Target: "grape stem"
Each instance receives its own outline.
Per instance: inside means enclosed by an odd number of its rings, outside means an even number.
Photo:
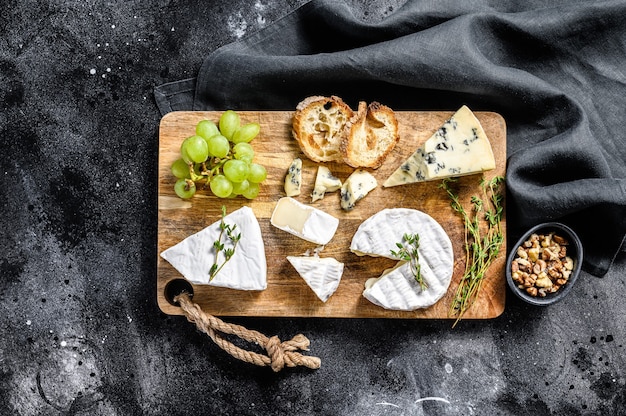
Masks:
[[[209,271],[209,281],[212,281],[214,277],[218,274],[227,262],[231,259],[235,252],[235,250],[241,238],[241,233],[234,234],[237,224],[230,225],[225,223],[224,219],[226,215],[226,207],[222,205],[222,216],[220,224],[220,233],[218,238],[214,243],[212,247],[215,249],[215,255],[214,262]],[[222,241],[224,234],[233,242],[233,248],[226,248]],[[220,265],[218,261],[220,251],[224,253],[224,260]]]
[[[219,173],[223,165],[232,158],[226,157],[219,159],[215,157],[207,167],[207,162],[203,162],[200,164],[199,175],[195,172],[194,165],[195,164],[189,163],[190,175],[194,182],[198,182],[205,179],[207,186],[210,181],[212,177]]]
[[[194,181],[190,179],[185,179],[185,191],[189,191],[194,184]]]

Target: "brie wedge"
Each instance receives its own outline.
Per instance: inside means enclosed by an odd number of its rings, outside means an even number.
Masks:
[[[242,290],[264,290],[267,286],[267,269],[264,245],[259,224],[251,208],[243,207],[223,217],[224,222],[234,227],[234,234],[241,233],[241,238],[236,247],[233,255],[230,259],[213,279],[209,282],[209,271],[215,260],[215,253],[214,242],[219,239],[221,220],[188,237],[177,244],[163,251],[160,256],[165,259],[189,281],[196,284],[205,284]],[[233,248],[233,243],[224,233],[221,240],[225,249]],[[219,252],[218,257],[218,266],[224,262],[223,252]]]
[[[314,256],[288,256],[287,259],[307,284],[319,298],[322,302],[326,302],[329,298],[336,290],[340,282],[343,272],[344,264],[333,258],[322,258]]]
[[[270,223],[274,226],[282,230],[299,237],[307,241],[321,245],[327,244],[333,237],[339,225],[339,220],[331,215],[321,210],[301,203],[290,197],[283,197],[278,201],[270,219]]]
[[[383,187],[390,187],[410,183],[427,181],[478,173],[494,169],[496,165],[491,145],[479,121],[467,106],[463,106],[434,133],[427,141],[399,166],[396,170],[384,183]]]
[[[402,241],[404,234],[419,234],[419,261],[422,277],[427,286],[423,291],[411,271],[410,263],[401,260],[394,268],[384,271],[379,278],[369,279],[362,295],[373,303],[386,309],[408,311],[431,306],[444,296],[451,282],[454,260],[451,241],[443,228],[432,217],[418,210],[403,208],[382,209],[360,225],[353,237],[350,248],[357,255],[377,256],[395,259],[390,250],[397,250],[396,244]]]

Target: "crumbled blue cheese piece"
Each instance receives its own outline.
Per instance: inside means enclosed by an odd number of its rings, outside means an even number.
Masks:
[[[314,189],[312,193],[312,202],[319,200],[324,198],[326,192],[333,192],[341,188],[342,184],[341,180],[333,175],[330,170],[330,169],[324,166],[319,166],[318,169],[315,182]]]
[[[302,173],[302,160],[299,158],[295,158],[292,162],[289,167],[285,178],[284,189],[287,196],[295,196],[299,195],[301,191]]]
[[[496,165],[491,145],[479,121],[467,106],[463,106],[434,133],[427,141],[399,166],[396,170],[384,183],[383,187],[390,187],[410,183],[420,182],[479,173],[493,169]]]
[[[358,201],[362,199],[371,191],[377,187],[377,182],[373,175],[372,175],[367,171],[361,169],[357,169],[345,181],[341,188],[341,208],[347,211],[352,210]]]

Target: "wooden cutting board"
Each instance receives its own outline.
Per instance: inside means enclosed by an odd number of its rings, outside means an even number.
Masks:
[[[178,284],[182,277],[159,253],[220,219],[222,205],[226,206],[227,214],[245,205],[252,209],[260,224],[264,240],[268,269],[268,288],[263,291],[251,292],[201,285],[193,285],[193,300],[207,313],[218,316],[383,318],[416,318],[445,319],[465,265],[463,220],[451,210],[449,197],[439,187],[440,181],[385,188],[381,185],[389,175],[451,116],[454,112],[397,112],[400,140],[383,165],[372,173],[378,179],[379,186],[358,203],[354,210],[345,213],[339,206],[339,192],[327,194],[323,200],[311,203],[311,196],[318,164],[304,157],[291,134],[292,111],[239,111],[242,122],[258,122],[261,126],[261,133],[252,143],[255,150],[255,162],[265,165],[269,176],[262,185],[259,197],[251,201],[240,197],[233,199],[218,199],[207,190],[200,189],[190,201],[182,201],[173,192],[174,179],[169,167],[179,156],[180,143],[195,132],[195,123],[203,119],[218,120],[222,112],[172,112],[162,118],[159,130],[157,280],[157,298],[159,307],[165,314],[182,315],[182,310],[171,303],[166,294],[168,284]],[[436,219],[448,233],[453,244],[455,264],[452,282],[445,297],[429,308],[412,312],[389,311],[372,304],[362,296],[365,280],[380,276],[383,270],[394,265],[396,261],[380,258],[358,257],[349,251],[352,236],[362,221],[384,208],[403,207],[421,210]],[[302,193],[296,199],[327,212],[341,221],[334,237],[320,255],[334,257],[345,264],[343,277],[337,290],[326,303],[321,302],[288,262],[285,256],[302,254],[314,245],[273,227],[269,219],[276,203],[284,194],[283,186],[286,170],[296,156],[303,159],[303,178]],[[488,272],[475,305],[465,315],[465,319],[484,319],[497,317],[503,312],[505,303],[505,279],[504,266],[507,248],[503,246],[499,256]],[[506,128],[504,118],[491,112],[476,112],[491,142],[497,165],[496,169],[485,174],[487,178],[505,174],[506,158]],[[471,196],[480,194],[481,174],[459,178],[457,185],[459,196],[469,209]],[[327,163],[328,168],[343,181],[354,169],[340,163]],[[501,223],[506,236],[506,219]]]

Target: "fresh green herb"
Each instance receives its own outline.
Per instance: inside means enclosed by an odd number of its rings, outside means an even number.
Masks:
[[[473,304],[477,297],[487,270],[498,255],[504,239],[501,227],[501,220],[503,215],[502,196],[499,185],[504,182],[504,177],[497,176],[488,181],[483,178],[480,185],[487,203],[475,195],[471,198],[472,212],[468,213],[462,205],[457,194],[451,189],[449,184],[457,179],[444,179],[440,187],[446,191],[451,200],[451,206],[454,211],[460,214],[464,222],[464,232],[466,259],[465,269],[449,311],[449,315],[456,318],[453,327],[460,321],[465,313]],[[482,224],[481,217],[486,221],[486,233]]]
[[[235,252],[235,250],[241,238],[241,233],[235,234],[236,224],[231,225],[225,223],[224,219],[226,215],[226,210],[225,206],[222,206],[222,218],[220,224],[220,233],[218,239],[214,242],[213,247],[215,250],[215,257],[214,262],[209,271],[209,281],[212,281],[214,277],[218,274],[227,262],[231,259]],[[233,242],[233,248],[225,248],[225,245],[222,241],[224,234]],[[219,252],[223,252],[224,260],[221,264],[218,264]]]
[[[419,261],[419,234],[404,234],[402,242],[396,243],[398,250],[391,250],[391,255],[398,258],[398,259],[406,261],[410,263],[411,269],[415,279],[420,285],[421,290],[425,290],[427,286],[422,277]]]

